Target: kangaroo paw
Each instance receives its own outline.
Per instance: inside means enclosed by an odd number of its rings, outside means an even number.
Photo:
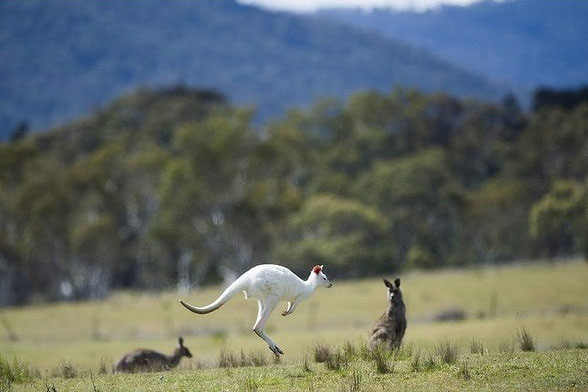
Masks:
[[[275,357],[279,357],[280,354],[284,355],[284,353],[277,345],[273,347],[269,346],[270,350],[277,356]]]
[[[286,316],[290,314],[288,311],[284,311],[280,314],[283,316]]]

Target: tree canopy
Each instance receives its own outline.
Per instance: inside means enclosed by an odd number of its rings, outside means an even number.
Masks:
[[[525,114],[511,96],[499,104],[403,89],[385,94],[371,91],[356,93],[346,102],[322,100],[307,110],[294,110],[261,130],[254,127],[250,110],[232,106],[223,96],[215,92],[180,87],[158,90],[141,89],[120,98],[90,116],[44,133],[24,135],[0,146],[0,290],[3,305],[23,303],[39,296],[46,300],[101,298],[114,288],[158,289],[175,286],[182,291],[220,279],[231,279],[257,263],[276,262],[304,275],[313,264],[323,264],[339,277],[356,277],[405,269],[504,262],[527,257],[573,255],[588,251],[588,106],[585,102],[568,109],[553,105]]]

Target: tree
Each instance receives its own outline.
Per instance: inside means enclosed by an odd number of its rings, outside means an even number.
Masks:
[[[309,198],[297,213],[292,216],[290,222],[291,231],[290,241],[278,247],[274,254],[274,258],[301,272],[306,271],[311,264],[324,264],[334,273],[344,276],[361,276],[365,274],[396,270],[398,266],[393,264],[390,256],[387,252],[386,229],[387,223],[378,210],[367,206],[355,200],[345,199],[330,195],[318,195]]]
[[[530,233],[539,248],[549,256],[566,255],[574,254],[578,250],[579,240],[578,235],[581,227],[585,225],[585,207],[587,194],[581,185],[575,182],[566,180],[558,180],[543,198],[533,205],[529,218]]]
[[[540,197],[551,188],[558,179],[566,179],[576,181],[583,181],[588,171],[588,105],[582,105],[569,112],[556,108],[537,112],[531,119],[528,126],[521,135],[516,147],[516,158],[511,161],[506,169],[515,176],[529,182],[536,196]]]
[[[378,162],[357,181],[354,188],[358,198],[368,205],[377,208],[385,214],[390,229],[389,238],[395,245],[397,263],[403,262],[410,248],[417,245],[433,254],[439,259],[441,264],[446,263],[454,247],[463,198],[461,187],[452,174],[447,163],[443,150],[435,148],[407,157],[389,161]]]
[[[532,106],[534,111],[536,112],[542,109],[551,108],[557,108],[569,110],[574,108],[584,103],[588,102],[588,86],[584,86],[578,89],[554,89],[546,87],[540,87],[534,91],[533,98],[533,102]]]
[[[253,186],[252,175],[255,170],[252,159],[256,139],[249,129],[249,112],[237,111],[223,116],[215,115],[200,123],[187,124],[177,132],[174,142],[177,154],[165,167],[161,188],[161,203],[156,219],[155,234],[167,243],[176,260],[178,283],[178,288],[183,291],[199,286],[212,269],[219,275],[226,269],[233,274],[242,272],[252,265],[255,254],[253,245],[255,232],[249,224],[250,220],[241,217],[250,213],[247,197]]]
[[[458,251],[454,257],[457,264],[469,264],[502,262],[518,258],[525,254],[529,254],[531,248],[531,242],[528,232],[528,216],[533,200],[532,193],[525,183],[509,178],[498,178],[486,182],[480,189],[471,191],[466,194],[466,206],[459,230]]]

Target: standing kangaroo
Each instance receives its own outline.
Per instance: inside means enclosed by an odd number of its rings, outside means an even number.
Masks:
[[[115,368],[115,372],[128,372],[130,373],[140,371],[157,371],[168,370],[177,366],[183,356],[191,359],[192,355],[188,349],[183,344],[183,338],[178,338],[178,346],[171,355],[166,355],[152,350],[144,349],[139,349],[124,355],[117,364]]]
[[[282,266],[271,264],[262,264],[254,267],[242,275],[236,280],[212,303],[203,307],[196,307],[180,300],[181,304],[189,310],[198,314],[207,314],[219,308],[240,291],[244,292],[246,299],[250,297],[258,300],[258,314],[253,329],[256,334],[268,344],[271,351],[277,356],[284,353],[268,335],[263,331],[269,316],[281,301],[287,301],[288,305],[286,310],[282,312],[283,317],[292,314],[298,305],[312,295],[318,286],[332,287],[332,284],[322,272],[323,266],[316,265],[312,270],[308,278],[305,282],[287,268]]]
[[[393,349],[399,347],[402,341],[407,326],[405,305],[403,301],[402,294],[400,290],[400,278],[395,279],[394,284],[390,283],[387,279],[383,278],[384,283],[388,289],[388,296],[389,304],[387,310],[377,321],[371,331],[370,336],[370,346],[373,347],[379,342],[383,342]]]

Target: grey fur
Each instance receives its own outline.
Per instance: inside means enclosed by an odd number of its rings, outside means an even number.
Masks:
[[[376,322],[370,333],[370,346],[372,347],[381,342],[386,344],[392,349],[400,347],[407,326],[406,315],[406,310],[400,289],[400,279],[397,278],[393,284],[386,279],[383,279],[384,283],[388,289],[389,304],[387,310]]]
[[[171,355],[166,355],[152,350],[144,349],[139,349],[126,354],[120,359],[115,368],[115,372],[126,372],[131,373],[138,372],[157,371],[168,370],[177,366],[183,356],[191,359],[192,355],[188,349],[183,344],[183,338],[178,338],[178,346]]]

